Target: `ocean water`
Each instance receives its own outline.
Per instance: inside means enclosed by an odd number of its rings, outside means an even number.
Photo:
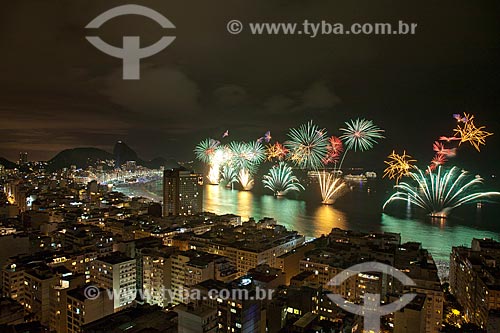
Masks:
[[[465,245],[469,246],[473,238],[489,238],[500,240],[500,226],[498,222],[500,215],[500,204],[483,204],[480,208],[475,204],[458,208],[446,219],[432,219],[416,209],[412,209],[404,204],[391,208],[390,215],[382,211],[383,202],[390,196],[392,189],[384,181],[375,180],[367,182],[349,183],[349,190],[332,205],[322,205],[319,195],[319,189],[315,189],[313,183],[305,193],[278,198],[268,193],[262,188],[257,188],[251,191],[242,191],[215,185],[204,185],[204,210],[220,214],[231,213],[239,215],[244,219],[252,217],[258,220],[264,217],[273,217],[280,224],[310,237],[315,237],[328,233],[335,227],[366,232],[391,232],[400,233],[403,241],[414,241],[422,243],[422,246],[430,251],[439,267],[441,277],[446,277],[450,253],[453,246]],[[140,195],[161,201],[161,180],[145,184],[124,185],[114,188],[128,195]]]

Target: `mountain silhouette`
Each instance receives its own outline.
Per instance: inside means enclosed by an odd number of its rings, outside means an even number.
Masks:
[[[113,151],[113,153],[115,161],[115,167],[119,168],[119,167],[127,161],[135,161],[139,162],[138,156],[136,152],[126,144],[122,141],[118,141],[115,145]]]
[[[77,168],[87,168],[88,166],[95,165],[101,161],[112,160],[115,158],[112,154],[101,149],[90,147],[85,147],[81,148],[67,149],[62,151],[48,161],[48,170],[51,171],[59,170],[64,168],[68,168],[72,165],[76,165]]]
[[[136,161],[137,165],[153,169],[157,169],[163,166],[170,168],[178,167],[179,165],[174,159],[166,159],[160,156],[149,161],[141,159],[135,151],[122,141],[118,141],[113,148],[113,154],[101,149],[92,147],[68,149],[62,151],[48,161],[48,170],[53,171],[68,168],[72,165],[76,165],[77,168],[85,168],[99,164],[104,166],[110,168],[109,163],[101,164],[101,162],[115,160],[114,166],[119,167],[128,161]]]
[[[13,169],[17,167],[18,166],[17,164],[6,159],[7,158],[0,157],[0,165],[3,165],[5,169]]]

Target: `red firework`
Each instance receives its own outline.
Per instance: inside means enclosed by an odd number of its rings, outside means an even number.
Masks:
[[[437,167],[446,163],[447,161],[447,156],[438,152],[434,157],[431,162],[428,168],[427,173],[429,173],[429,171],[434,171]]]
[[[459,141],[462,139],[458,137],[454,137],[440,136],[439,140],[442,141],[450,142],[453,141]]]
[[[431,169],[435,169],[437,166],[442,165],[447,162],[447,158],[446,155],[439,153],[437,153],[432,160],[430,165]]]
[[[433,145],[433,150],[439,155],[443,155],[448,158],[456,156],[456,148],[446,148],[442,142],[436,141],[435,141]]]
[[[344,149],[342,141],[337,137],[333,136],[329,138],[329,143],[328,143],[326,156],[323,158],[323,162],[325,165],[327,164],[339,162],[338,161]]]
[[[268,145],[266,151],[268,161],[269,160],[277,159],[281,161],[285,158],[289,151],[286,147],[278,142],[273,143],[275,144]]]

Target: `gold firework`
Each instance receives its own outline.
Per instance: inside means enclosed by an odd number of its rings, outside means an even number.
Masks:
[[[460,145],[463,143],[468,142],[478,151],[480,151],[480,145],[485,145],[486,141],[484,140],[489,136],[494,134],[489,132],[485,131],[484,132],[485,126],[477,127],[474,123],[474,115],[469,115],[464,112],[464,119],[466,119],[463,125],[459,123],[454,130],[460,139]]]
[[[330,205],[333,204],[336,199],[341,195],[343,190],[345,189],[346,185],[342,178],[339,177],[335,174],[325,171],[319,171],[318,174],[318,180],[320,187],[322,198],[322,203]]]
[[[270,160],[277,159],[281,161],[285,158],[289,151],[286,147],[278,142],[275,143],[267,146],[266,151],[267,159]]]
[[[417,161],[411,158],[413,157],[409,155],[404,150],[402,155],[398,154],[394,151],[388,156],[388,160],[383,162],[388,165],[384,172],[383,178],[387,176],[390,179],[396,179],[397,184],[401,178],[410,174],[410,170],[414,168],[414,163]]]

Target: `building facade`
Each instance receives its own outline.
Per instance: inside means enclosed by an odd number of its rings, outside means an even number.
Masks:
[[[178,168],[174,169],[164,170],[163,181],[163,216],[178,215],[191,215],[203,212],[203,176],[200,174]]]
[[[102,288],[106,289],[106,294],[113,294],[113,302],[114,312],[119,311],[129,305],[135,300],[137,291],[136,284],[136,259],[129,258],[120,254],[114,254],[109,256],[103,257],[96,260],[92,263],[91,276],[92,274],[92,281]]]
[[[473,239],[471,248],[463,247],[453,247],[450,259],[450,290],[462,307],[463,311],[462,315],[465,321],[476,325],[482,328],[486,328],[490,320],[490,313],[496,311],[500,311],[500,275],[497,264],[500,260],[500,242],[487,239]]]

